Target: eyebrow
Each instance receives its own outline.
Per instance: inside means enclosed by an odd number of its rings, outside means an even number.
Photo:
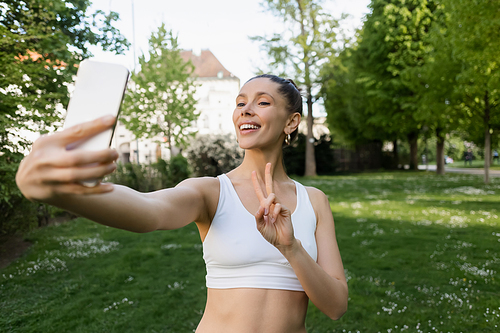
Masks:
[[[273,96],[266,92],[258,92],[256,93],[257,97],[259,97],[263,95],[267,95],[268,96],[274,101],[275,101],[273,97]],[[247,97],[247,95],[243,93],[240,93],[237,97],[237,98],[242,97]]]

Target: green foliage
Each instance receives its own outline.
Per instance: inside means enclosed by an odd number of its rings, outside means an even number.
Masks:
[[[500,43],[496,37],[500,28],[500,20],[498,16],[498,6],[490,1],[457,1],[441,0],[436,11],[436,19],[431,28],[428,37],[430,47],[426,61],[421,68],[411,73],[418,78],[415,82],[419,91],[421,111],[419,116],[441,135],[457,129],[467,141],[482,142],[486,156],[490,154],[491,143],[497,144],[500,125],[500,92],[498,88],[500,81],[500,69],[498,65]],[[485,181],[488,181],[487,167],[485,167]]]
[[[117,168],[113,173],[106,178],[106,181],[116,184],[124,185],[141,192],[149,192],[166,188],[173,187],[183,180],[189,178],[190,174],[190,169],[186,158],[179,154],[170,159],[168,162],[160,158],[156,163],[150,164],[118,163]]]
[[[152,138],[159,134],[166,136],[170,147],[175,146],[184,147],[188,138],[194,134],[190,130],[191,124],[199,117],[195,107],[196,103],[194,96],[196,88],[193,77],[194,67],[190,61],[186,62],[181,57],[177,39],[171,31],[167,31],[163,23],[156,33],[152,33],[149,42],[149,49],[148,58],[144,54],[139,57],[140,72],[132,74],[131,81],[125,97],[121,121],[139,138],[143,137]]]
[[[263,44],[261,48],[269,55],[268,71],[284,77],[291,77],[300,86],[304,87],[307,106],[307,117],[308,129],[312,129],[314,121],[313,114],[313,104],[318,98],[313,95],[321,83],[320,69],[323,62],[337,51],[337,39],[338,21],[328,13],[324,11],[321,5],[321,1],[309,0],[264,0],[264,7],[278,17],[283,20],[285,28],[282,34],[276,34],[272,37],[258,36],[250,38]],[[311,176],[316,175],[315,157],[312,130],[308,130],[305,153],[305,173]]]
[[[228,172],[236,167],[242,162],[243,156],[243,152],[232,135],[199,135],[192,140],[186,152],[187,158],[195,176],[210,176],[214,177],[224,173]]]
[[[22,157],[22,153],[31,143],[26,140],[24,136],[28,131],[45,132],[60,124],[62,116],[61,105],[66,105],[69,98],[67,84],[72,81],[77,69],[75,65],[92,54],[88,50],[89,45],[100,45],[103,49],[119,53],[129,46],[127,42],[112,25],[118,18],[117,13],[89,12],[90,1],[34,0],[24,1],[3,1],[0,6],[0,94],[0,170],[1,186],[0,203],[2,218],[2,225],[0,233],[26,230],[46,219],[46,209],[38,204],[31,203],[22,197],[14,181],[19,162]]]
[[[497,332],[500,325],[498,295],[500,285],[499,238],[500,214],[499,178],[493,179],[491,186],[484,185],[479,176],[461,175],[437,176],[420,172],[392,172],[330,177],[298,178],[304,185],[317,187],[328,195],[335,220],[336,234],[349,286],[349,310],[339,321],[332,321],[310,303],[305,326],[308,333],[343,332],[449,332]],[[72,222],[33,231],[27,238],[34,244],[25,256],[0,272],[0,327],[7,332],[189,332],[195,329],[202,315],[206,300],[205,275],[200,239],[194,224],[178,230],[136,234],[99,225],[84,219],[78,219]]]
[[[181,181],[190,177],[190,167],[187,159],[181,154],[177,154],[177,155],[171,158],[169,162],[170,162],[169,167],[169,175],[173,186],[177,185]]]
[[[366,55],[355,47],[351,48],[347,48],[341,52],[339,56],[330,58],[330,62],[323,67],[323,75],[324,81],[321,89],[321,93],[327,113],[327,122],[331,132],[344,143],[352,145],[361,144],[377,139],[384,140],[390,140],[392,135],[389,130],[382,125],[372,123],[368,121],[370,115],[368,112],[369,97],[362,82],[358,80],[361,65]]]
[[[498,4],[491,1],[480,0],[474,1],[457,1],[443,0],[442,3],[448,19],[441,27],[447,32],[449,45],[453,50],[452,56],[444,60],[456,62],[461,70],[455,75],[456,82],[455,91],[459,96],[460,105],[468,116],[469,120],[465,127],[470,135],[468,139],[477,142],[485,142],[485,130],[500,131],[500,65],[498,61],[500,57],[500,42],[498,38],[498,32],[500,28],[500,18],[498,14]],[[442,45],[435,45],[436,49]]]
[[[433,1],[423,0],[403,1],[373,0],[370,5],[372,12],[368,14],[362,30],[358,32],[357,42],[342,52],[340,56],[334,56],[323,70],[324,83],[322,91],[325,101],[325,107],[328,113],[328,121],[332,129],[350,142],[356,144],[363,143],[369,140],[385,140],[406,139],[417,134],[423,124],[416,119],[417,111],[416,92],[411,81],[413,77],[405,73],[423,65],[428,48],[426,37],[434,16],[435,5]]]
[[[20,150],[26,144],[20,135],[22,129],[29,129],[37,131],[44,131],[53,123],[62,119],[57,106],[67,104],[69,95],[66,84],[73,81],[72,77],[76,72],[75,64],[92,55],[88,50],[88,45],[99,45],[109,51],[121,52],[128,46],[127,42],[111,24],[118,19],[118,15],[112,12],[107,15],[101,11],[91,13],[87,11],[91,1],[30,0],[26,1],[4,1],[0,10],[0,65],[2,72],[0,79],[0,91],[2,102],[0,106],[0,152]]]
[[[321,62],[333,54],[336,50],[338,22],[328,13],[323,10],[319,1],[307,0],[294,1],[290,0],[263,0],[264,7],[276,16],[283,19],[285,27],[283,34],[276,34],[271,37],[261,36],[250,37],[251,39],[262,43],[261,47],[268,55],[270,59],[268,71],[284,77],[292,77],[298,84],[310,87],[318,82],[318,76]]]

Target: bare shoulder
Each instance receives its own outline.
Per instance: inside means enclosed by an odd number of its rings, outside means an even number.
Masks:
[[[311,202],[314,208],[318,207],[319,208],[325,205],[329,207],[329,203],[327,195],[322,191],[314,187],[306,186],[305,187],[307,192],[309,196]]]
[[[176,188],[180,188],[187,189],[191,191],[196,193],[195,198],[200,202],[198,203],[203,203],[205,213],[201,220],[211,221],[216,211],[218,205],[220,189],[220,184],[219,180],[215,177],[199,177],[197,178],[189,178],[183,181],[176,186]]]
[[[309,196],[310,201],[317,216],[318,222],[325,221],[333,221],[332,217],[332,213],[328,197],[324,192],[316,188],[312,187],[306,187],[307,192]]]
[[[194,189],[198,191],[203,194],[210,195],[219,194],[219,186],[220,188],[219,180],[215,177],[199,177],[197,178],[190,178],[186,179],[179,183],[176,187],[184,187]]]

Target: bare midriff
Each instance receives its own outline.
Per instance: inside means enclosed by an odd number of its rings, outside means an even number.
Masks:
[[[235,289],[208,289],[206,309],[195,333],[231,333],[235,332],[242,333],[305,333],[305,318],[307,310],[308,298],[304,292],[268,289],[239,288]]]

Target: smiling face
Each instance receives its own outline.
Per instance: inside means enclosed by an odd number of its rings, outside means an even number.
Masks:
[[[244,149],[272,147],[276,145],[281,146],[285,136],[285,132],[290,133],[288,128],[291,115],[287,110],[287,104],[285,100],[278,91],[279,85],[266,78],[257,78],[246,83],[241,89],[236,101],[236,108],[233,114],[233,122],[235,126],[236,133],[240,147]]]

